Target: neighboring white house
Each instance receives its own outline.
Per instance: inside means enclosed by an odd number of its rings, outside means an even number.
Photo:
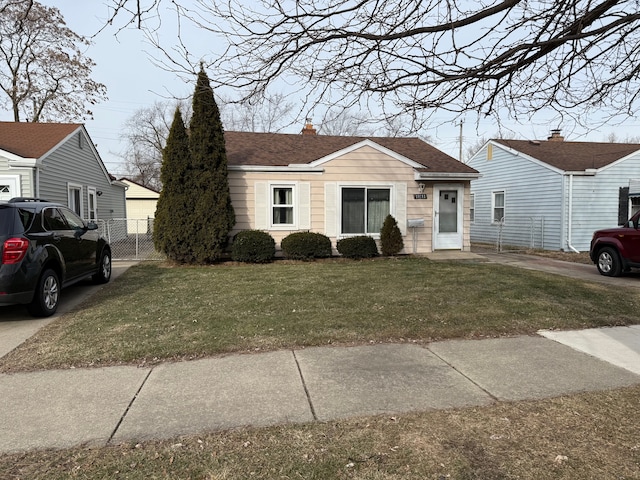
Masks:
[[[31,197],[40,198],[66,205],[85,219],[107,221],[113,218],[122,218],[126,215],[125,206],[125,193],[126,185],[115,180],[107,171],[83,124],[37,123],[0,122],[0,200],[8,200],[14,197]]]
[[[339,239],[355,235],[369,235],[378,239],[383,220],[388,213],[394,216],[404,237],[404,253],[427,253],[436,250],[470,250],[469,223],[469,197],[470,181],[478,176],[478,172],[417,138],[353,137],[316,135],[312,125],[307,124],[301,134],[225,132],[230,192],[237,222],[234,231],[253,229],[268,231],[278,244],[287,234],[298,231],[320,232],[330,238],[334,246]]]
[[[121,178],[120,181],[128,187],[126,191],[126,206],[127,228],[129,233],[137,233],[152,232],[154,218],[158,199],[160,195],[159,192],[126,178]]]
[[[490,140],[466,163],[481,173],[479,178],[471,182],[471,242],[500,243],[506,246],[517,246],[569,251],[588,251],[592,235],[595,230],[622,224],[640,204],[640,144],[595,143],[591,142],[567,142],[556,129],[547,140]]]

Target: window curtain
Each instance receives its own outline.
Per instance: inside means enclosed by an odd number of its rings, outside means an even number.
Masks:
[[[342,233],[349,234],[355,234],[364,233],[365,203],[365,188],[344,188],[342,191]]]
[[[380,232],[386,217],[390,211],[390,193],[389,189],[369,189],[367,192],[367,233],[374,234]]]
[[[293,188],[274,188],[273,193],[273,224],[293,224]]]

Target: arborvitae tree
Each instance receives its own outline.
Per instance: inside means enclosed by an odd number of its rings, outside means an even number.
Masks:
[[[235,224],[235,216],[231,201],[228,182],[226,152],[223,128],[219,112],[208,77],[201,67],[198,77],[193,100],[193,110],[190,124],[189,141],[191,156],[191,165],[187,182],[190,192],[190,200],[184,213],[189,218],[188,229],[188,244],[195,263],[208,263],[219,259],[224,252],[228,239],[228,235]]]
[[[190,187],[188,181],[191,158],[189,147],[189,140],[179,107],[175,112],[174,117],[163,153],[163,158],[161,170],[161,179],[163,186],[157,204],[154,225],[154,243],[157,250],[165,254],[170,259],[178,262],[189,263],[192,259],[188,238],[190,234],[187,226],[190,222],[186,219],[190,213],[188,201]]]
[[[404,248],[404,245],[401,232],[394,217],[391,215],[387,215],[383,224],[380,235],[381,249],[382,254],[386,256],[396,255],[398,253]]]

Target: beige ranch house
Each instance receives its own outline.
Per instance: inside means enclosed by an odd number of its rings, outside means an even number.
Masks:
[[[255,229],[269,231],[278,245],[283,238],[292,232],[307,231],[322,233],[331,239],[334,250],[337,240],[350,236],[369,235],[377,239],[386,214],[394,215],[404,238],[404,253],[423,254],[439,250],[470,251],[469,221],[470,217],[470,181],[480,176],[476,170],[458,161],[418,138],[353,137],[316,135],[312,125],[307,123],[301,134],[286,134],[235,132],[225,132],[230,190],[237,222],[232,234],[240,230]]]

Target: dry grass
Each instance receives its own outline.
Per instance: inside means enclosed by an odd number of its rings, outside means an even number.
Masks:
[[[158,264],[143,264],[132,268],[107,288],[100,291],[83,308],[63,317],[44,328],[21,346],[0,360],[1,371],[150,363],[168,360],[196,358],[234,352],[262,351],[320,345],[410,341],[422,343],[451,338],[476,338],[535,333],[538,329],[570,329],[635,323],[640,305],[640,292],[634,289],[613,288],[602,284],[567,279],[559,276],[490,263],[434,262],[419,257],[356,262],[277,263],[270,265],[220,265],[208,267],[169,268]]]
[[[335,422],[236,430],[141,444],[134,443],[103,448],[84,448],[13,455],[0,458],[0,471],[5,472],[2,478],[47,479],[226,479],[370,479],[375,480],[418,479],[472,479],[485,480],[528,479],[545,480],[640,479],[640,416],[636,414],[640,399],[640,386],[608,392],[582,394],[547,400],[497,404],[479,408],[363,418]]]

